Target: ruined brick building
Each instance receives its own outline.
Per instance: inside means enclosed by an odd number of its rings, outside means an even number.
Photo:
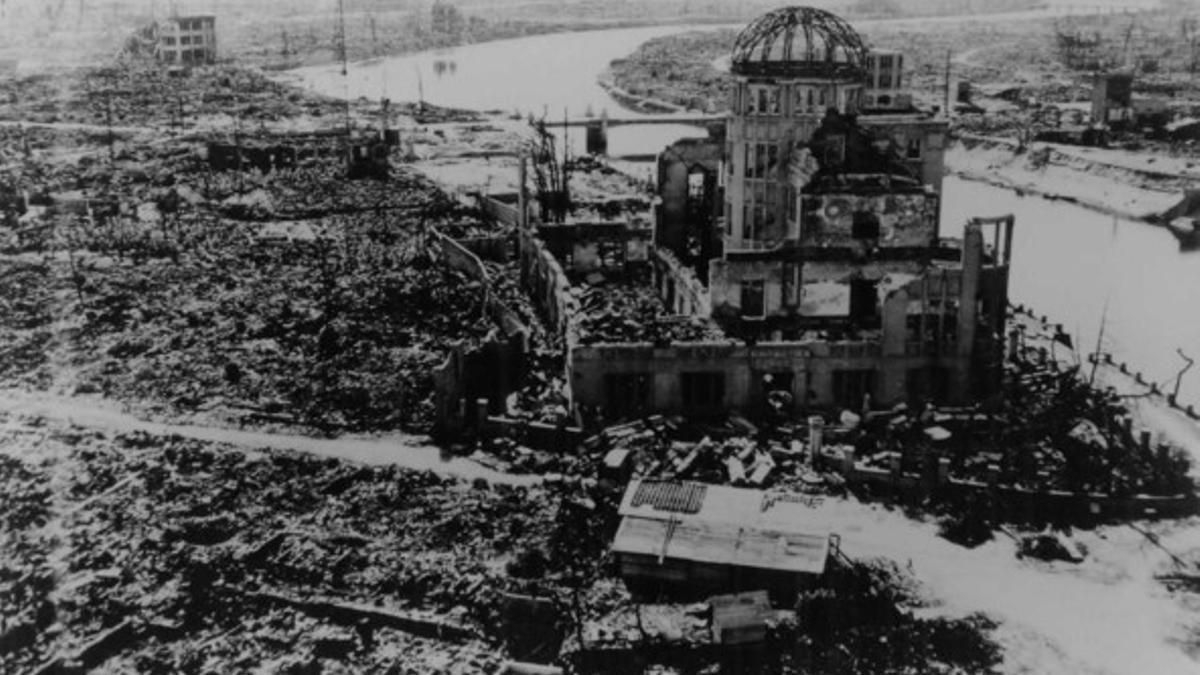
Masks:
[[[864,407],[929,401],[955,405],[986,401],[999,390],[1013,219],[972,220],[957,241],[942,238],[939,225],[947,123],[944,116],[915,109],[905,86],[902,54],[870,51],[848,23],[823,10],[795,7],[773,11],[750,24],[737,38],[732,55],[733,94],[724,139],[680,141],[659,158],[658,288],[670,311],[712,320],[729,340],[666,345],[594,344],[572,350],[570,365],[574,401],[628,414],[649,410],[697,413],[760,410],[773,391],[785,391],[795,407]]]

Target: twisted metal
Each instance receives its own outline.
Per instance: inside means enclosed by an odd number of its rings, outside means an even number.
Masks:
[[[867,48],[858,33],[843,19],[825,10],[809,7],[788,7],[772,11],[756,19],[741,32],[735,42],[732,53],[732,73],[746,75],[841,77],[861,77],[865,72]]]

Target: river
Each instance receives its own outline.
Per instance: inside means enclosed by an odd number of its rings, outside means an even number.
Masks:
[[[942,230],[945,237],[959,231],[969,217],[1011,213],[1016,216],[1010,294],[1013,301],[1033,307],[1072,334],[1080,353],[1094,351],[1102,317],[1104,325],[1101,348],[1146,374],[1149,380],[1173,385],[1173,377],[1184,363],[1175,351],[1180,348],[1200,359],[1200,253],[1181,253],[1174,237],[1164,229],[1139,222],[1116,219],[1064,202],[1053,202],[1036,196],[1020,197],[1012,191],[951,177],[944,184]],[[1184,378],[1179,399],[1200,404],[1200,366]]]
[[[1097,334],[1104,316],[1103,348],[1169,389],[1182,362],[1177,348],[1200,358],[1200,254],[1182,254],[1168,231],[1141,223],[1121,221],[1069,204],[1022,196],[1008,190],[951,178],[944,185],[942,235],[955,236],[969,216],[1014,213],[1017,218],[1010,297],[1063,324],[1083,354],[1095,349]],[[336,66],[301,69],[287,76],[315,90],[334,96],[413,99],[421,88],[425,100],[435,104],[481,110],[547,114],[550,119],[619,110],[617,104],[596,81],[611,60],[628,55],[642,42],[654,37],[696,28],[691,26],[657,27],[557,34],[499,41],[352,64],[345,79]],[[654,153],[681,136],[703,134],[697,129],[678,126],[623,126],[610,130],[611,155]],[[1200,371],[1199,367],[1184,379],[1180,399],[1200,405]],[[582,130],[576,130],[573,145],[582,143]]]

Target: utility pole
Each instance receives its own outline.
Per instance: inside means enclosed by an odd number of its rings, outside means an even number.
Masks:
[[[952,51],[948,49],[946,54],[944,92],[945,115],[949,120],[951,113],[951,67]]]
[[[341,61],[341,72],[343,77],[344,93],[344,131],[343,160],[346,164],[347,175],[352,175],[354,158],[353,156],[354,150],[351,137],[352,131],[350,92],[348,73],[348,59],[345,27],[344,0],[338,0],[338,14],[337,43],[338,51]]]
[[[337,43],[338,55],[342,65],[342,75],[346,76],[348,71],[347,64],[346,41],[344,7],[344,0],[338,0],[338,14],[339,20],[337,34]]]
[[[567,108],[564,105],[563,146],[562,183],[562,207],[564,211],[563,217],[564,221],[566,213],[570,208],[569,179],[569,158],[570,144]]]
[[[424,112],[424,103],[423,80],[419,65],[413,65],[417,75],[418,91],[418,112]]]
[[[1088,385],[1092,386],[1095,381],[1096,373],[1099,363],[1109,308],[1112,293],[1111,284],[1106,296],[1101,315],[1100,323],[1097,336],[1096,345],[1093,356],[1091,369],[1088,380]],[[1115,245],[1118,222],[1117,216],[1113,216],[1112,223],[1113,223],[1112,232],[1110,240],[1110,247]]]

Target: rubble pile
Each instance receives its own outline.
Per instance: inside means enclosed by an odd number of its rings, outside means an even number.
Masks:
[[[10,171],[17,168],[17,164],[33,153],[59,152],[66,148],[76,148],[86,145],[95,145],[105,142],[105,137],[100,132],[67,128],[54,128],[34,126],[18,126],[2,125],[0,129],[0,171]]]
[[[666,480],[688,480],[739,486],[770,487],[815,494],[841,491],[852,478],[845,476],[846,458],[852,456],[857,474],[871,471],[880,485],[904,475],[919,485],[932,486],[939,477],[975,486],[998,485],[1031,491],[1110,495],[1118,498],[1139,495],[1173,496],[1194,494],[1195,486],[1189,478],[1190,460],[1181,450],[1164,445],[1152,447],[1134,439],[1122,421],[1131,413],[1115,394],[1089,386],[1076,369],[1057,369],[1028,357],[1011,362],[1004,409],[988,413],[968,408],[926,407],[917,411],[905,405],[861,415],[844,410],[836,416],[821,415],[820,449],[814,455],[810,426],[767,411],[753,422],[734,414],[719,422],[655,416],[606,428],[583,444],[591,464],[627,475]],[[987,504],[950,499],[950,513],[962,519],[948,525],[952,539],[977,543],[990,535],[990,517],[974,517],[991,511]]]
[[[131,431],[107,436],[5,415],[0,420],[0,605],[7,620],[0,632],[0,671],[24,673],[54,657],[73,654],[96,636],[129,622],[132,626],[99,672],[252,672],[315,672],[283,668],[292,659],[307,669],[314,661],[359,672],[493,672],[499,664],[500,592],[534,583],[558,584],[569,574],[578,585],[597,574],[611,509],[564,482],[552,488],[489,488],[390,467],[373,468],[276,451],[245,452],[234,447]],[[548,563],[531,578],[511,579],[510,572],[529,573],[510,564],[538,550]]]
[[[618,283],[576,286],[571,289],[578,302],[579,311],[574,315],[574,332],[578,344],[585,345],[600,343],[637,343],[648,342],[662,347],[677,342],[725,341],[726,337],[714,322],[699,317],[671,315],[653,287]]]
[[[562,356],[559,350],[543,350],[535,351],[530,367],[523,381],[523,386],[507,400],[506,414],[510,419],[553,425],[574,424],[569,413],[570,408],[564,378],[553,373],[561,373]]]
[[[584,445],[595,465],[605,465],[606,470],[628,471],[632,476],[662,480],[686,480],[706,483],[761,488],[770,487],[789,492],[817,495],[841,489],[846,483],[835,473],[814,468],[812,454],[801,429],[790,427],[786,430],[761,427],[739,416],[731,416],[724,424],[687,422],[681,417],[652,416],[643,420],[613,426],[588,439]],[[822,454],[836,451],[837,444],[822,449]],[[840,435],[835,428],[832,436]]]
[[[1119,421],[1132,415],[1126,404],[1113,391],[1090,386],[1077,367],[1061,368],[1039,358],[1033,348],[1010,361],[1005,396],[1005,417],[1009,423],[1001,426],[989,458],[1001,467],[1001,480],[1034,489],[1053,489],[1129,496],[1137,494],[1166,495],[1193,494],[1196,487],[1189,478],[1190,459],[1181,449],[1169,446],[1143,446]]]
[[[256,171],[231,171],[189,178],[191,184],[202,183],[204,196],[216,204],[225,216],[251,220],[287,220],[320,218],[359,213],[375,216],[382,226],[391,218],[434,223],[438,220],[453,217],[461,208],[420,174],[405,172],[388,181],[362,180],[344,180],[344,168],[338,159],[335,145],[334,156],[297,169],[263,174]]]
[[[227,267],[225,280],[214,280],[185,267],[162,265],[151,275],[133,269],[116,278],[103,278],[81,303],[88,319],[80,330],[95,365],[83,368],[78,386],[132,400],[162,401],[179,411],[199,409],[222,401],[243,409],[272,414],[295,409],[303,422],[355,428],[421,426],[431,390],[429,375],[455,342],[480,343],[495,327],[484,317],[482,285],[426,257],[378,261],[367,276],[356,261],[376,253],[370,247],[340,251],[295,249],[263,260],[253,256],[254,276],[239,278],[237,267]]]
[[[12,262],[6,269],[0,271],[0,288],[6,289],[0,296],[0,380],[23,380],[26,375],[40,372],[47,361],[47,347],[51,339],[50,324],[53,318],[49,310],[52,289],[46,284],[47,266],[41,263],[21,260]],[[43,373],[32,378],[32,384],[44,383],[48,373]]]
[[[498,226],[486,222],[481,219],[472,217],[452,220],[445,218],[435,224],[439,232],[452,239],[459,240],[504,236],[510,235]]]
[[[880,558],[859,561],[838,560],[822,587],[801,593],[796,602],[765,609],[759,616],[760,623],[739,623],[739,641],[729,645],[718,643],[713,620],[715,598],[699,603],[635,604],[626,597],[612,595],[610,604],[583,621],[580,630],[569,635],[561,651],[564,660],[574,664],[577,672],[623,672],[652,663],[659,673],[707,672],[720,663],[754,664],[753,671],[794,675],[814,673],[991,673],[1001,660],[999,646],[991,636],[998,624],[979,614],[958,618],[916,616],[914,611],[925,604],[911,575],[899,569],[895,563]],[[766,638],[749,638],[757,630],[763,630]]]
[[[711,644],[712,640],[707,618],[708,608],[703,602],[690,605],[660,604],[630,604],[619,607],[598,619],[584,624],[575,641],[566,646],[566,658],[570,661],[572,652],[579,650],[611,650],[635,647],[643,641],[676,648],[688,648],[701,649]]]

